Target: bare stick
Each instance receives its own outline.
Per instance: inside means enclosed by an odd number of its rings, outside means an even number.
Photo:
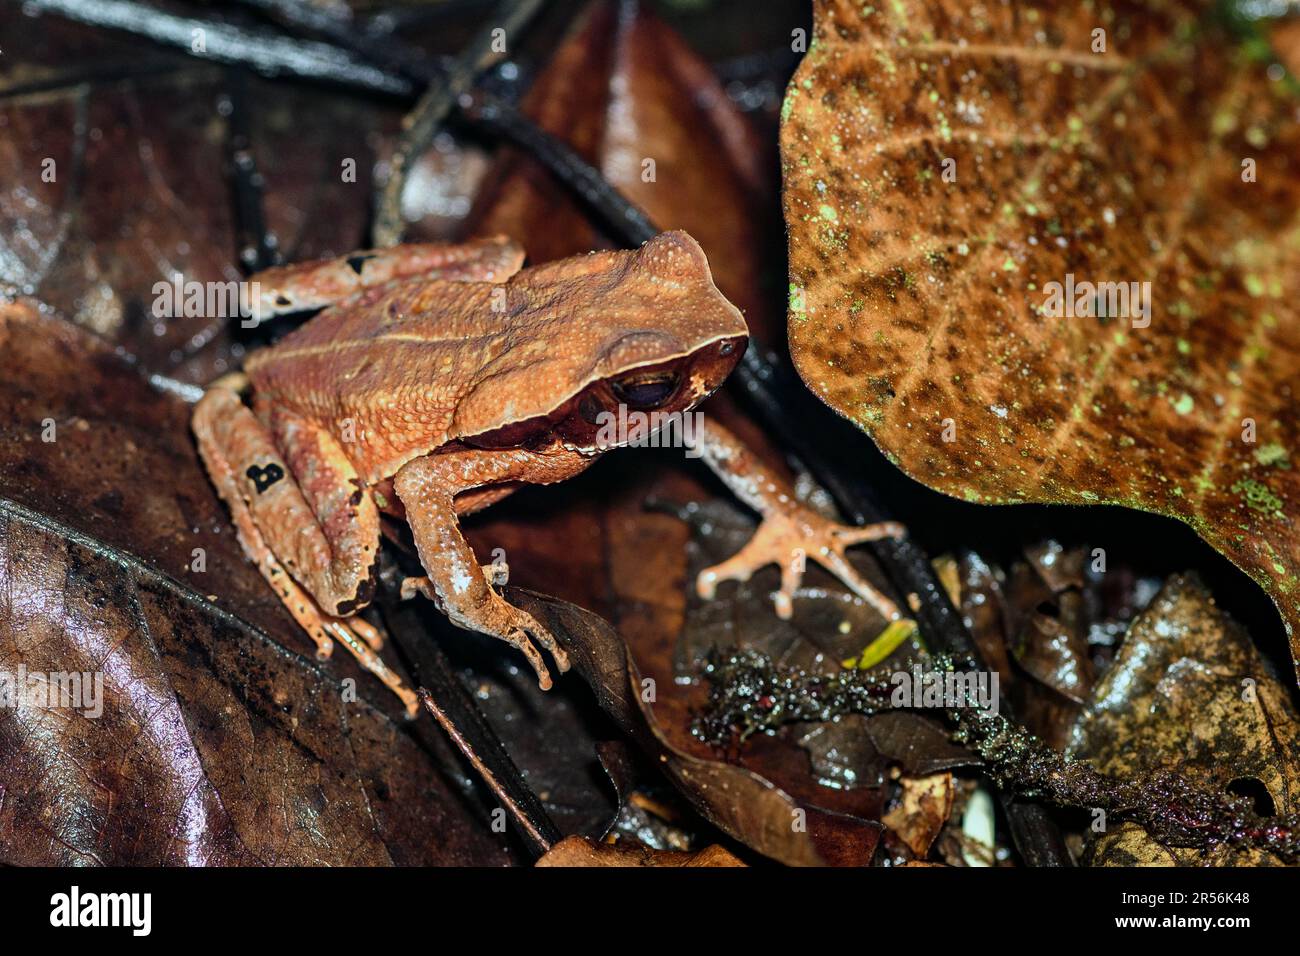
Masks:
[[[432,84],[421,97],[415,108],[404,120],[404,130],[391,161],[390,174],[378,197],[372,243],[377,247],[392,246],[400,241],[404,228],[401,210],[401,196],[411,165],[430,147],[438,130],[460,97],[469,92],[479,74],[502,56],[504,47],[502,42],[526,25],[541,7],[543,0],[506,0],[494,23],[478,33],[463,53],[454,59],[440,82]]]

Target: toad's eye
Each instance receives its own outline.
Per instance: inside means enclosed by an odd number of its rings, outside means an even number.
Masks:
[[[652,372],[650,373],[634,373],[615,380],[611,384],[614,395],[621,402],[634,409],[652,409],[663,405],[676,393],[681,376],[674,372]]]

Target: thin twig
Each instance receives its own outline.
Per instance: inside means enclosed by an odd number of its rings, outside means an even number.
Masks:
[[[539,857],[563,837],[542,802],[513,761],[507,749],[453,667],[438,640],[428,633],[418,617],[418,611],[409,603],[386,599],[380,605],[385,625],[418,683],[422,703],[490,788],[502,807],[509,813],[532,852]]]
[[[268,231],[263,208],[263,181],[252,149],[246,74],[242,67],[227,67],[227,75],[230,106],[227,146],[234,197],[234,214],[240,261],[252,273],[281,263],[283,258],[274,234]]]
[[[542,0],[505,0],[499,16],[477,34],[463,53],[454,59],[451,66],[439,81],[430,85],[404,123],[404,130],[391,160],[389,176],[378,197],[372,243],[379,248],[394,245],[400,241],[404,228],[401,210],[401,197],[410,168],[431,145],[437,132],[460,97],[468,93],[479,75],[503,55],[498,46],[500,36],[515,43],[515,34],[527,24],[542,6]]]
[[[130,33],[209,61],[244,65],[270,78],[288,75],[341,84],[372,92],[409,97],[415,86],[406,78],[378,68],[331,44],[291,39],[263,31],[255,31],[218,22],[177,16],[131,0],[24,0],[24,10],[55,14],[84,24]]]
[[[487,93],[477,92],[462,109],[462,116],[475,127],[496,133],[520,147],[547,168],[566,186],[572,190],[587,207],[629,245],[637,246],[654,237],[658,231],[646,213],[621,195],[607,179],[566,144],[552,136],[512,107]]]
[[[545,827],[539,826],[516,800],[467,737],[465,720],[453,718],[439,703],[428,689],[422,686],[417,689],[422,705],[435,719],[459,750],[489,787],[505,809],[509,811],[521,833],[538,856],[544,855],[562,836],[547,817]],[[491,740],[500,740],[493,734]]]
[[[305,0],[237,0],[242,4],[259,11],[292,31],[308,31],[339,47],[355,53],[375,66],[392,73],[400,74],[424,87],[434,82],[450,68],[450,57],[432,57],[422,51],[404,44],[399,38],[389,34],[374,36],[359,24],[349,8],[326,9]]]

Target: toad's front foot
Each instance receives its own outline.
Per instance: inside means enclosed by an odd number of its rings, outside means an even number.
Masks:
[[[459,626],[500,639],[520,650],[534,669],[541,690],[550,690],[552,679],[537,645],[550,652],[560,673],[566,672],[570,666],[567,656],[552,634],[530,614],[512,605],[489,588],[482,603],[472,606],[461,604],[454,608],[446,604],[428,577],[413,577],[402,580],[401,597],[406,600],[419,593],[447,609],[448,616]],[[494,576],[493,565],[487,565],[480,570],[486,581],[491,582]]]
[[[867,601],[888,620],[900,619],[901,615],[897,605],[870,584],[847,560],[844,549],[859,543],[906,535],[906,529],[900,524],[887,522],[859,527],[836,523],[801,505],[789,503],[785,508],[767,515],[750,541],[734,557],[703,570],[697,577],[696,586],[700,597],[713,598],[718,582],[726,580],[746,581],[760,568],[775,563],[781,567],[781,584],[773,599],[778,616],[788,620],[792,615],[794,593],[801,583],[807,560],[814,560],[830,571],[854,592]]]

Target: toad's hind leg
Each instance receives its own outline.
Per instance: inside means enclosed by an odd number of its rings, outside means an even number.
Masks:
[[[278,429],[287,435],[288,462],[280,453],[269,431],[242,402],[238,393],[243,377],[229,377],[212,386],[197,405],[192,423],[203,461],[219,493],[229,508],[242,547],[300,625],[316,643],[318,657],[329,657],[335,640],[341,641],[361,664],[401,698],[409,715],[417,712],[418,700],[378,655],[379,633],[362,619],[342,617],[369,598],[370,568],[378,545],[378,517],[371,499],[349,483],[331,490],[331,483],[340,478],[334,449],[330,449],[327,436],[313,434],[295,422],[276,422]],[[296,473],[310,476],[302,488],[295,480]]]
[[[504,282],[522,267],[524,252],[519,245],[502,235],[460,243],[430,243],[401,245],[388,249],[357,251],[341,258],[306,262],[276,267],[257,273],[253,278],[259,293],[260,318],[323,307],[338,302],[363,290],[377,288],[398,280],[411,279],[489,282]]]
[[[694,444],[705,462],[739,498],[763,516],[761,524],[751,540],[739,552],[724,562],[702,570],[697,577],[697,593],[706,600],[714,597],[718,582],[725,580],[747,581],[757,569],[775,563],[781,567],[781,586],[772,596],[778,616],[786,620],[792,616],[794,594],[802,579],[806,558],[820,563],[878,611],[888,621],[898,620],[902,615],[897,605],[862,576],[847,559],[844,549],[860,543],[904,536],[907,529],[893,521],[856,527],[832,521],[797,500],[793,488],[749,451],[733,434],[710,419]]]

